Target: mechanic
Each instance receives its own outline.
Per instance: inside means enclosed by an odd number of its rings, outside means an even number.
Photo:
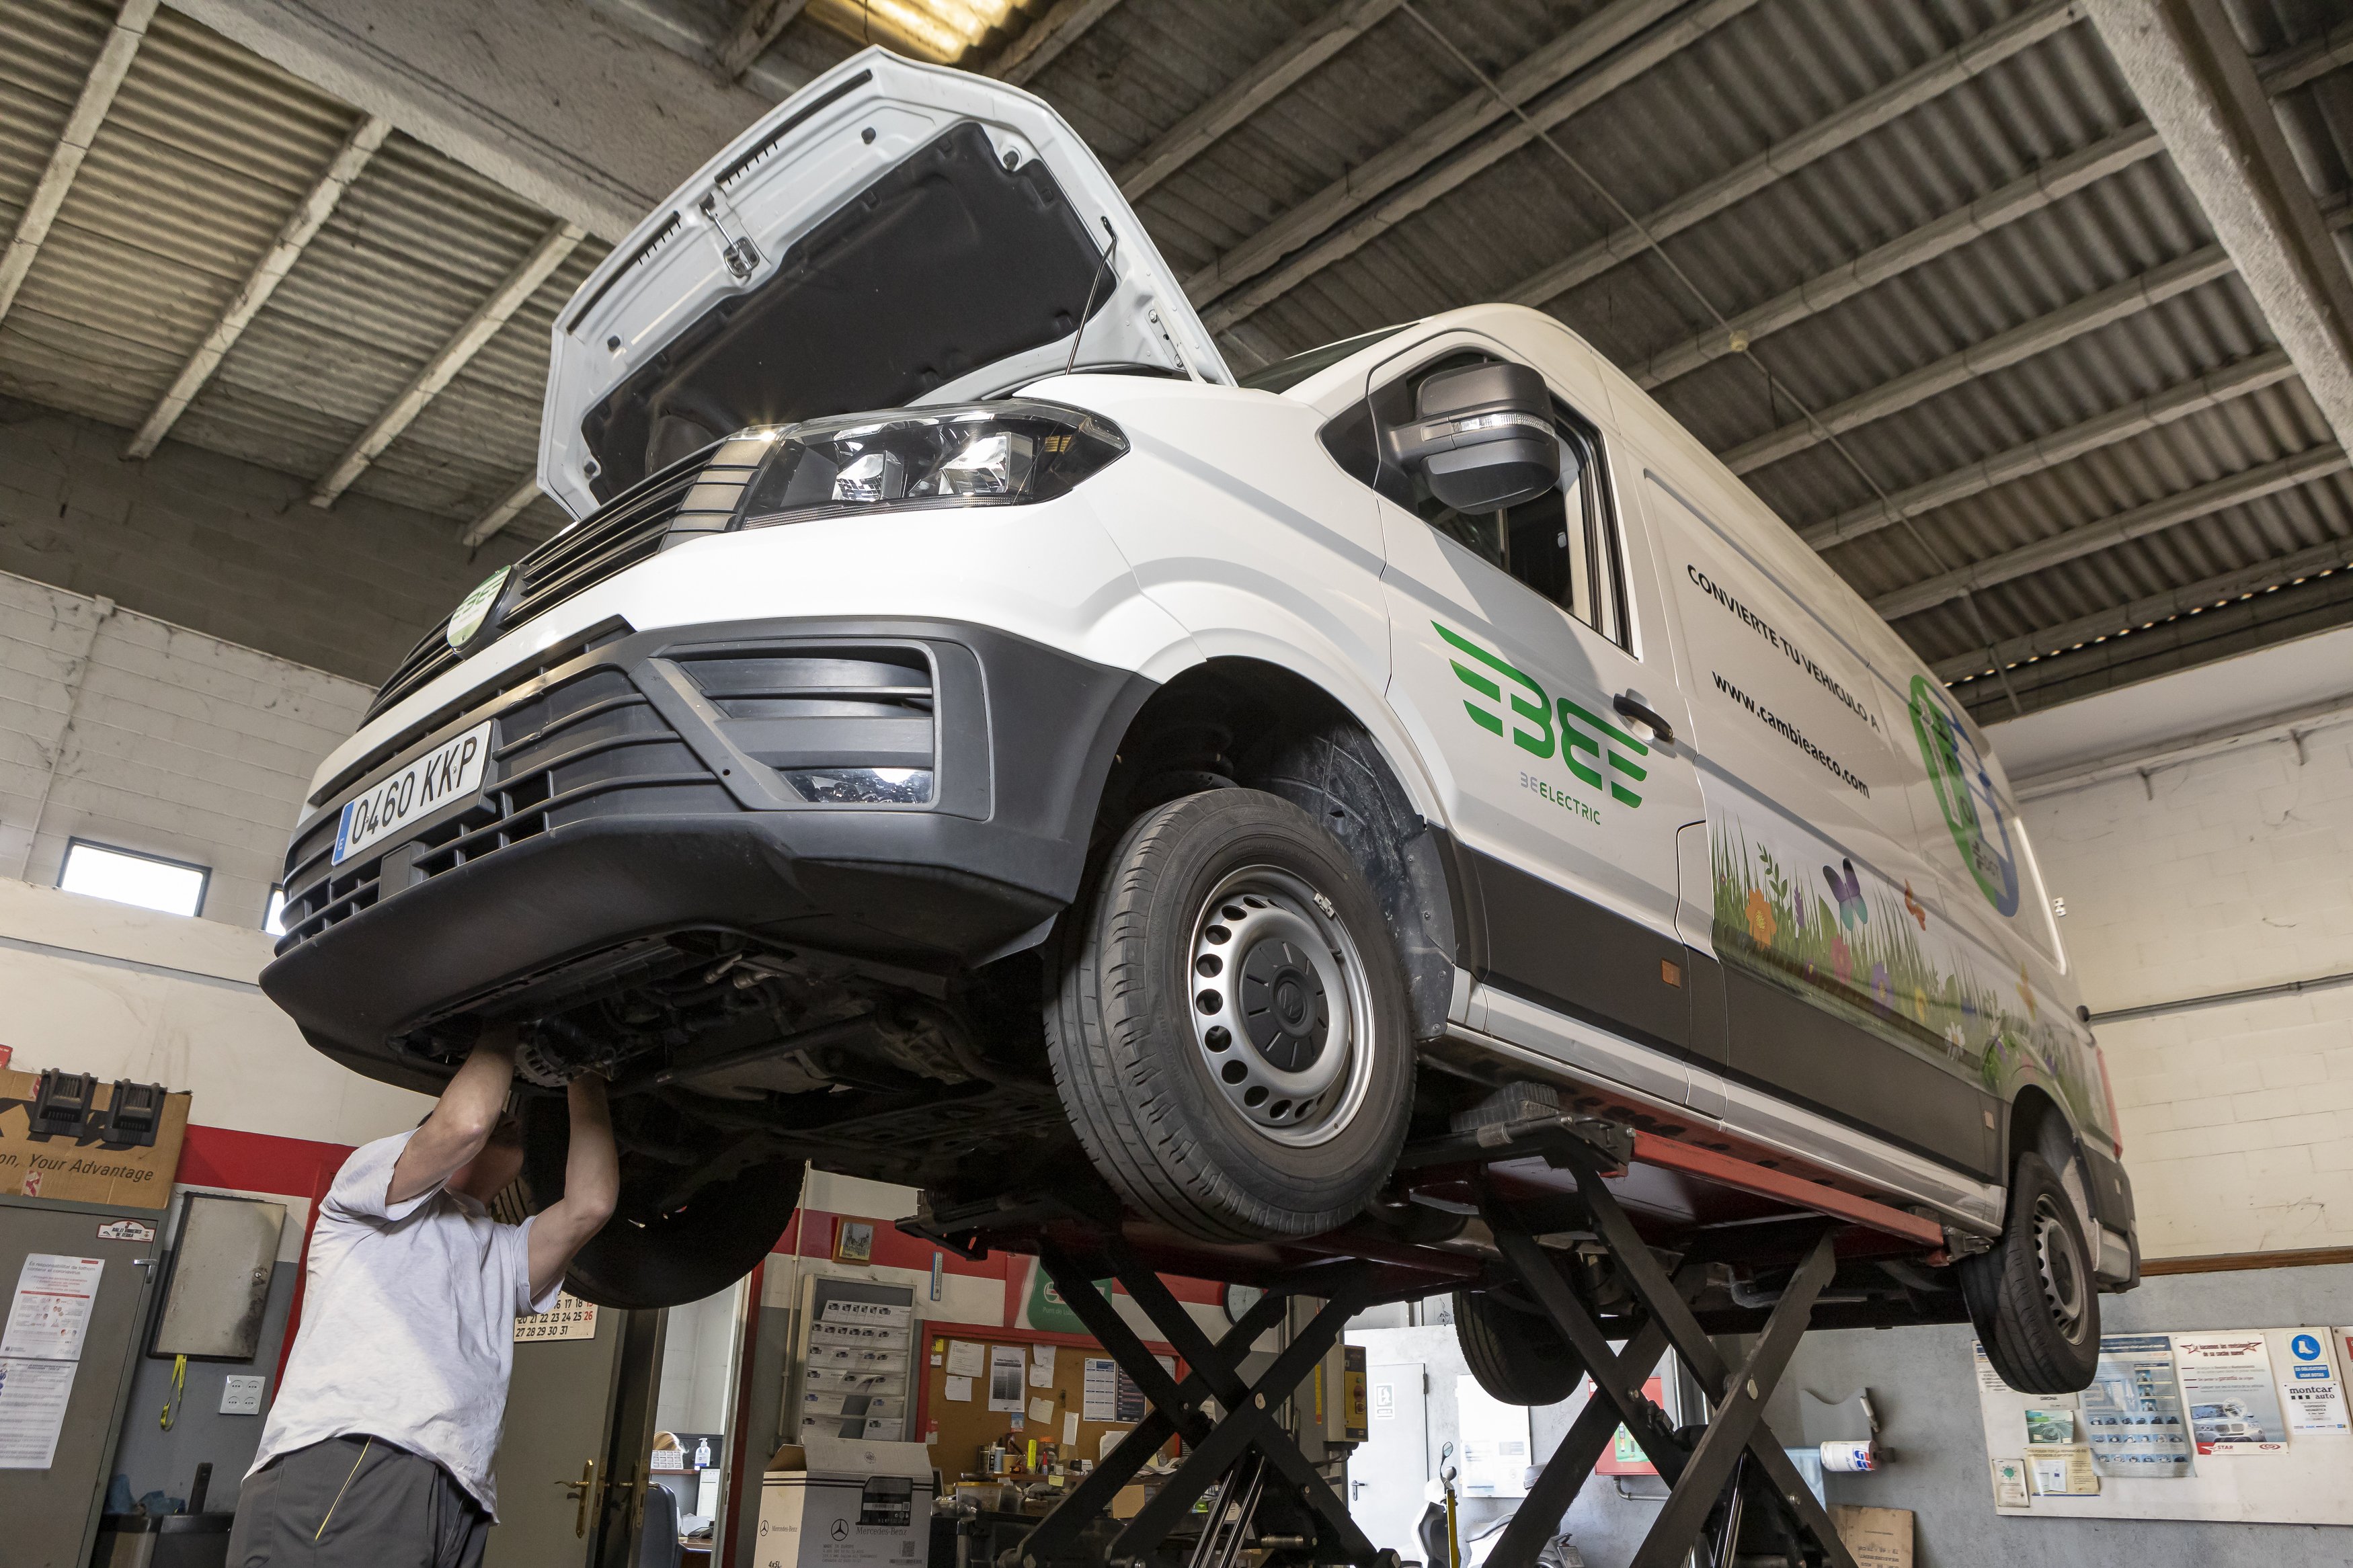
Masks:
[[[361,1146],[344,1163],[319,1208],[308,1255],[303,1318],[252,1468],[245,1478],[227,1557],[234,1568],[397,1564],[399,1568],[475,1568],[497,1511],[492,1467],[502,1424],[512,1357],[512,1320],[552,1308],[572,1258],[609,1219],[617,1194],[617,1163],[602,1077],[586,1074],[569,1083],[569,1134],[563,1197],[517,1226],[498,1223],[485,1207],[522,1170],[522,1128],[505,1108],[514,1073],[514,1035],[485,1034],[417,1129]]]

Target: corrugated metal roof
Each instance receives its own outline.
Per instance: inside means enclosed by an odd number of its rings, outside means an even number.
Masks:
[[[1638,250],[1578,279],[1546,307],[1631,370],[1716,328],[1675,268],[1729,317],[1822,280],[1883,247],[1915,259],[1661,384],[1655,395],[1712,448],[1727,453],[1816,414],[1867,405],[1834,445],[1797,437],[1745,477],[1795,528],[1811,528],[1992,459],[2010,465],[1998,482],[1957,483],[1914,518],[1824,546],[1830,563],[1876,598],[2334,442],[2302,384],[2273,369],[2225,398],[2200,395],[2200,380],[2276,353],[2272,334],[2166,157],[2149,153],[2139,110],[2087,21],[2047,0],[1408,0],[1149,191],[1139,209],[1180,274],[1198,275],[1317,197],[1345,209],[1300,239],[1318,251],[1224,333],[1230,353],[1249,364],[1390,321],[1516,291],[1626,226],[1614,205],[1544,144],[1524,145],[1402,215],[1362,227],[1367,167],[1483,88],[1423,25],[1496,78],[1597,16],[1715,25],[1557,124],[1553,137],[1636,216],[1671,218],[1662,254]],[[0,389],[129,426],[141,419],[354,121],[353,112],[168,11],[161,13],[50,240],[0,332]],[[396,132],[182,420],[175,436],[315,478],[547,232],[547,215]],[[1898,631],[1954,673],[1992,642],[2029,702],[2264,635],[2253,612],[2149,630],[2130,656],[2077,633],[2191,588],[2353,544],[2353,480],[2339,470],[1905,615]],[[1030,79],[1115,169],[1330,13],[1337,0],[1123,0]],[[461,521],[508,495],[533,466],[547,334],[556,308],[603,253],[578,248],[354,486]],[[112,13],[87,0],[0,0],[0,217],[11,220],[37,177]],[[2306,69],[2277,100],[2283,132],[2325,210],[2353,197],[2353,68]],[[2225,0],[2258,65],[2338,38],[2348,18],[2338,0]],[[1953,216],[2101,146],[2132,144],[2131,156],[1948,241]],[[2262,603],[2269,624],[2294,630],[2353,610],[2343,584],[2316,578]],[[856,46],[820,16],[789,26],[776,52],[802,71],[825,69]],[[2094,302],[2188,266],[2200,280],[2059,331]],[[1687,224],[1673,214],[1770,149],[1775,167]],[[1514,130],[1497,114],[1484,129],[1424,160],[1414,180]],[[2116,440],[2079,437],[2086,422],[2126,420],[2144,400],[2167,413]],[[1919,395],[1895,396],[1905,378],[1967,359],[1968,367]],[[2091,646],[2053,662],[2038,642],[2063,628]],[[1934,73],[1938,82],[1877,113],[1883,96]],[[1967,680],[1972,704],[2002,703],[2000,681]],[[561,517],[543,500],[516,526],[538,533]],[[2057,439],[2068,454],[2029,463],[2018,454]],[[1585,93],[1582,72],[1531,102]]]

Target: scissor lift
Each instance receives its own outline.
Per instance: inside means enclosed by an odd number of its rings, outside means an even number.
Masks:
[[[1408,1145],[1390,1195],[1440,1210],[1475,1210],[1487,1237],[1425,1242],[1369,1220],[1306,1242],[1226,1247],[1202,1245],[1121,1215],[1113,1203],[1069,1193],[925,1214],[905,1228],[973,1257],[993,1249],[1035,1254],[1068,1305],[1148,1399],[1153,1412],[997,1568],[1149,1568],[1205,1494],[1216,1499],[1188,1561],[1198,1568],[1235,1563],[1245,1528],[1272,1563],[1394,1568],[1350,1518],[1345,1503],[1279,1422],[1279,1410],[1357,1314],[1371,1306],[1462,1289],[1500,1291],[1548,1318],[1590,1373],[1598,1392],[1575,1420],[1487,1560],[1493,1568],[1530,1568],[1623,1422],[1672,1489],[1634,1560],[1634,1568],[1672,1568],[1695,1551],[1702,1568],[1728,1568],[1743,1529],[1776,1539],[1788,1561],[1854,1568],[1831,1521],[1762,1415],[1841,1258],[1911,1257],[1939,1264],[1947,1237],[1937,1223],[1793,1173],[1599,1117],[1564,1113],[1548,1090],[1504,1089],[1446,1134]],[[1745,1363],[1727,1366],[1693,1304],[1711,1285],[1710,1268],[1735,1256],[1795,1260],[1760,1326]],[[1687,1194],[1724,1194],[1754,1210],[1716,1233],[1733,1244],[1687,1246],[1671,1273],[1629,1215],[1619,1191],[1663,1181]],[[1161,1281],[1160,1272],[1260,1285],[1266,1295],[1214,1342]],[[1678,1430],[1642,1389],[1670,1346],[1709,1398],[1706,1423]],[[1183,1458],[1132,1519],[1111,1520],[1112,1499],[1172,1436],[1183,1440]],[[1611,1262],[1619,1286],[1605,1311],[1593,1305],[1555,1238],[1566,1232]],[[1167,1373],[1092,1281],[1114,1278],[1187,1367],[1182,1380]],[[1239,1367],[1249,1348],[1303,1300],[1316,1307],[1255,1382]]]

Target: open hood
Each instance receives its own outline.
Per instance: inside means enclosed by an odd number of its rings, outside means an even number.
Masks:
[[[1078,363],[1138,365],[1227,384],[1233,380],[1180,286],[1106,171],[1071,127],[1037,97],[976,75],[916,63],[871,47],[816,79],[745,132],[659,207],[586,281],[556,321],[543,419],[539,482],[577,518],[670,461],[743,427],[837,414],[987,396],[1061,369],[1085,312]]]

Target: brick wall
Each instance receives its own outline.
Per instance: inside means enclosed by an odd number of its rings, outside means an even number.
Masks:
[[[2353,715],[2284,737],[2027,800],[2024,811],[2051,893],[2067,902],[2061,932],[2094,1014],[2353,972]],[[2149,1257],[2353,1246],[2353,984],[2096,1025],[2110,1068]]]
[[[525,548],[518,539],[495,538],[473,560],[455,544],[449,522],[352,492],[324,512],[307,504],[308,481],[169,440],[144,463],[121,460],[123,431],[13,399],[0,398],[0,569],[95,596],[196,631],[371,684],[380,682],[420,637],[481,578]]]
[[[54,885],[69,838],[78,837],[211,867],[204,915],[233,924],[259,926],[312,771],[324,754],[357,727],[369,687],[95,599],[0,573],[0,875]]]

